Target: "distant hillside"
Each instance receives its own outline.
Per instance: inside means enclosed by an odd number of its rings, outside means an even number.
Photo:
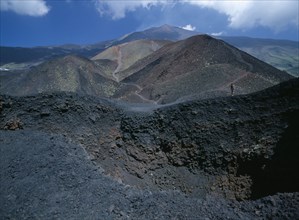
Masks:
[[[123,99],[131,101],[144,101],[149,100],[160,103],[166,103],[173,102],[182,98],[184,99],[193,97],[202,98],[230,95],[230,85],[234,83],[234,94],[244,94],[254,92],[274,85],[278,83],[292,78],[290,75],[275,68],[255,58],[220,40],[215,39],[207,35],[199,35],[177,42],[166,45],[149,56],[140,60],[126,70],[116,74],[123,83],[127,84],[128,90],[121,90],[119,96]]]
[[[159,49],[166,44],[170,42],[169,41],[147,40],[137,40],[131,42],[122,44],[115,46],[113,46],[98,54],[91,59],[94,60],[108,60],[116,62],[117,64],[116,68],[110,73],[110,77],[111,79],[111,75],[114,80],[118,81],[118,79],[115,74],[115,73],[125,70],[137,61],[149,55],[155,51]]]
[[[262,39],[243,37],[220,37],[225,41],[252,55],[258,58],[271,65],[272,65],[281,70],[284,70],[295,76],[299,76],[299,42],[284,40]]]
[[[1,46],[0,49],[0,66],[7,64],[11,64],[10,65],[6,65],[6,69],[12,66],[12,63],[16,64],[30,62],[37,62],[51,58],[68,54],[70,51],[65,49],[59,48],[55,48],[47,47],[43,48],[41,47],[33,48],[11,47],[7,47]]]
[[[110,41],[101,42],[101,43],[84,46],[69,44],[57,46],[31,47],[33,48],[16,47],[12,47],[0,46],[0,67],[11,70],[18,69],[22,66],[27,67],[31,64],[42,62],[55,58],[61,57],[72,54],[87,57],[91,57],[95,55],[106,48]]]
[[[74,92],[81,94],[86,94],[103,97],[108,97],[112,96],[118,87],[117,83],[105,77],[105,69],[101,68],[102,66],[95,63],[87,59],[75,56],[66,56],[66,57],[55,59],[44,63],[36,67],[30,69],[30,71],[12,74],[10,73],[1,73],[0,78],[1,82],[0,87],[0,93],[14,95],[27,95],[40,93],[61,91]]]

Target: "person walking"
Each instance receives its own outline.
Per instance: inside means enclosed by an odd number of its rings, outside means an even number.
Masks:
[[[235,95],[234,94],[235,87],[233,83],[232,82],[230,86],[231,92],[231,96]]]

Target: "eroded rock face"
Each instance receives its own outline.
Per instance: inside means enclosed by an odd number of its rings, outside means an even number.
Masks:
[[[84,148],[88,153],[91,160],[103,169],[104,174],[110,176],[119,183],[142,189],[176,191],[184,193],[187,197],[200,199],[210,195],[233,200],[250,200],[260,198],[278,193],[291,193],[292,197],[283,196],[286,201],[297,201],[296,193],[299,189],[298,163],[299,151],[298,147],[299,137],[297,132],[299,128],[299,81],[296,79],[258,93],[250,95],[186,102],[173,105],[154,107],[152,105],[132,106],[121,103],[67,93],[42,94],[37,96],[25,97],[13,97],[3,96],[0,128],[4,128],[11,118],[19,118],[24,125],[24,131],[40,131],[50,134],[62,134],[73,143]],[[261,217],[264,211],[260,211]]]
[[[288,191],[298,191],[298,179],[297,169],[298,163],[295,158],[299,155],[298,136],[293,132],[298,129],[299,115],[298,106],[298,90],[292,86],[284,92],[285,96],[280,92],[276,93],[269,89],[262,94],[223,99],[206,100],[198,102],[190,102],[159,109],[149,115],[126,117],[122,118],[121,127],[123,134],[123,140],[127,155],[135,159],[134,162],[127,161],[129,169],[136,169],[140,171],[139,175],[146,179],[150,177],[147,170],[162,170],[168,168],[172,170],[166,182],[175,182],[180,178],[183,183],[177,183],[179,188],[183,185],[199,188],[197,184],[193,184],[189,179],[185,179],[174,169],[179,168],[186,168],[190,175],[197,172],[198,178],[209,178],[207,185],[216,191],[222,191],[225,195],[239,199],[257,198],[277,192]],[[286,104],[286,96],[291,99],[292,105]],[[137,169],[135,164],[142,164],[143,169]],[[265,95],[274,92],[272,97]],[[154,185],[160,187],[158,180]]]

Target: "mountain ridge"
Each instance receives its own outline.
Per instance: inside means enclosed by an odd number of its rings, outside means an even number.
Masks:
[[[34,64],[40,62],[57,57],[60,57],[69,54],[73,54],[82,55],[90,58],[101,52],[109,47],[128,42],[139,39],[149,39],[153,40],[160,39],[175,41],[195,35],[199,35],[199,32],[185,30],[181,28],[168,25],[162,25],[164,26],[150,28],[143,31],[139,31],[127,34],[117,39],[86,45],[68,45],[28,48],[22,48],[6,47],[0,46],[0,68],[3,70],[12,70],[20,68],[27,69]],[[298,41],[285,41],[281,40],[243,37],[236,37],[218,36],[217,38],[222,39],[235,46],[279,69],[287,71],[294,76],[299,76],[299,50]]]
[[[146,57],[140,60],[126,70],[117,73],[122,82],[129,84],[136,84],[143,89],[138,92],[148,98],[155,101],[159,100],[167,103],[182,97],[182,94],[189,96],[192,94],[211,92],[207,97],[212,97],[214,91],[223,95],[230,95],[229,87],[232,82],[236,87],[235,94],[241,94],[248,93],[277,84],[282,81],[292,78],[289,74],[282,72],[267,64],[253,57],[222,41],[215,39],[208,35],[198,35],[184,40],[168,44]],[[133,93],[129,91],[128,96],[130,97]]]
[[[69,91],[124,100],[124,101],[157,104],[164,104],[174,102],[180,99],[207,98],[250,93],[269,87],[288,79],[292,78],[289,74],[282,72],[222,41],[207,35],[197,35],[184,40],[165,44],[152,50],[143,59],[133,59],[133,62],[123,62],[127,59],[131,61],[136,51],[131,45],[145,45],[151,49],[153,41],[144,40],[131,42],[109,48],[99,55],[101,59],[91,60],[74,56],[68,56],[43,63],[22,74],[16,73],[12,75],[8,72],[0,75],[3,83],[0,87],[0,91],[4,91],[8,94],[18,95],[54,91]],[[234,84],[235,90],[230,92],[230,86]],[[23,88],[18,90],[14,88]]]

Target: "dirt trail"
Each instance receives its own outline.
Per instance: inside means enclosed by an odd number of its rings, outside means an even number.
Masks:
[[[119,76],[115,74],[119,72],[122,67],[123,63],[122,62],[122,54],[121,47],[119,46],[117,46],[117,50],[118,56],[117,61],[118,65],[116,69],[114,71],[112,75],[116,82],[120,82]],[[159,100],[155,101],[151,100],[146,98],[142,95],[140,93],[143,89],[142,87],[134,83],[124,83],[124,84],[133,86],[137,88],[139,90],[135,91],[135,95],[139,97],[142,100],[147,103],[149,103],[157,105]],[[153,41],[151,41],[151,46],[153,51],[157,50],[158,46],[159,48],[158,44]]]
[[[117,82],[121,81],[119,80],[119,76],[116,75],[117,71],[118,73],[122,66],[122,56],[121,47],[119,46],[117,46],[117,51],[118,55],[117,62],[118,66],[117,67],[112,74],[112,75],[116,82]]]
[[[141,99],[147,103],[149,103],[153,104],[158,105],[158,103],[160,99],[156,101],[152,100],[146,98],[142,95],[140,93],[143,89],[142,87],[137,84],[133,83],[124,83],[124,84],[136,87],[136,88],[139,90],[135,91],[135,95],[136,95]]]
[[[152,41],[151,42],[151,48],[154,52],[155,51],[159,48],[159,46],[156,42]]]

